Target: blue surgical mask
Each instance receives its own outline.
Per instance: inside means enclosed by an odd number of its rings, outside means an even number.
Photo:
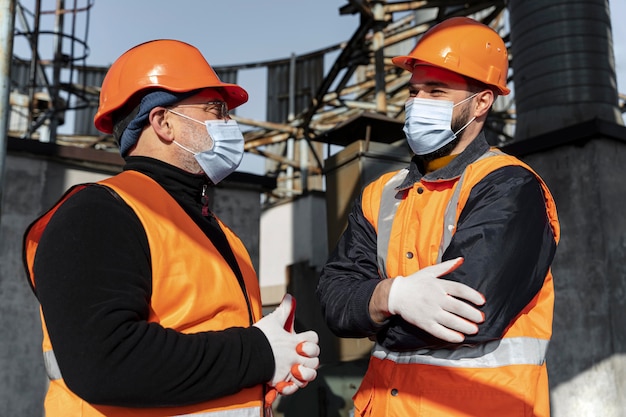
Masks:
[[[477,93],[455,104],[451,101],[420,98],[412,98],[407,101],[405,105],[405,124],[403,129],[410,147],[416,155],[427,155],[441,148],[454,140],[458,134],[468,126],[475,118],[470,119],[462,128],[455,132],[451,130],[452,115],[454,107],[463,103],[476,96]]]
[[[235,120],[207,120],[203,122],[172,110],[168,110],[171,112],[182,117],[204,125],[213,143],[210,149],[199,152],[195,152],[175,141],[176,145],[193,154],[196,160],[205,173],[214,184],[217,184],[237,169],[242,160],[244,153],[244,138],[242,133]]]

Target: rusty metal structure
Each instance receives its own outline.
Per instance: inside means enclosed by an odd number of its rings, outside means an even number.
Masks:
[[[266,175],[276,177],[278,186],[265,200],[268,205],[310,190],[323,189],[324,159],[331,151],[332,146],[345,146],[357,139],[390,143],[403,139],[402,126],[408,74],[391,64],[391,57],[409,51],[420,36],[433,25],[451,16],[469,16],[488,24],[500,33],[510,50],[510,35],[507,2],[503,0],[434,0],[402,1],[348,0],[338,11],[346,15],[358,15],[360,23],[349,40],[317,51],[276,60],[215,68],[224,81],[236,83],[238,72],[265,67],[268,73],[266,120],[253,120],[233,115],[245,127],[246,151],[265,157]],[[90,54],[87,39],[91,9],[95,0],[58,0],[55,10],[42,10],[41,0],[36,0],[34,10],[28,10],[19,3],[16,12],[16,39],[25,38],[32,52],[31,57],[13,57],[12,86],[16,93],[12,101],[12,134],[19,137],[117,153],[117,147],[113,139],[96,131],[91,122],[98,103],[98,88],[108,68],[85,66],[85,58]],[[514,93],[499,99],[487,123],[488,140],[496,146],[513,142],[516,120]],[[65,122],[69,112],[74,112],[74,135],[57,135],[57,126]],[[52,59],[41,59],[40,54],[43,36],[52,36]],[[42,18],[53,17],[54,30],[42,30]],[[336,58],[328,70],[324,71],[324,58],[333,54]],[[619,95],[619,110],[624,113],[626,96]],[[508,79],[512,83],[515,66],[512,62]],[[85,30],[83,37],[77,33],[78,26]]]
[[[238,118],[240,122],[253,126],[257,129],[245,135],[247,151],[260,154],[276,162],[275,168],[267,170],[279,178],[284,174],[289,181],[289,168],[297,181],[292,181],[292,187],[273,195],[276,200],[320,185],[311,179],[323,174],[323,148],[320,144],[344,146],[359,139],[387,143],[405,139],[402,130],[404,106],[407,95],[406,87],[410,74],[392,65],[390,57],[410,51],[421,34],[440,21],[453,16],[471,16],[495,28],[507,40],[505,1],[366,1],[352,0],[340,9],[340,14],[358,14],[361,22],[348,41],[336,46],[341,52],[329,70],[314,88],[307,104],[278,123],[260,122]],[[497,144],[511,140],[514,121],[513,100],[509,100],[490,116],[491,139]],[[271,152],[286,149],[276,145],[291,141],[307,144],[294,150],[292,154]],[[302,91],[294,88],[293,93],[297,95]]]

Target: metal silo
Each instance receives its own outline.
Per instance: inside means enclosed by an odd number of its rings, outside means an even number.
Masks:
[[[517,116],[515,139],[520,140],[596,118],[623,125],[622,117],[619,110],[608,0],[510,0],[508,7],[510,14],[511,48],[514,70],[513,75]]]

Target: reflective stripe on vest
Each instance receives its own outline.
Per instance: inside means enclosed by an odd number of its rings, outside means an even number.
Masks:
[[[44,352],[43,353],[44,364],[49,380],[57,380],[62,379],[62,377],[60,369],[53,351],[49,350]]]
[[[247,407],[249,408],[244,408],[225,410],[211,412],[207,412],[192,414],[188,414],[173,416],[176,417],[183,417],[187,416],[198,417],[258,417],[262,415],[260,407]]]
[[[401,196],[402,192],[395,189],[403,182],[408,173],[408,169],[402,169],[389,180],[385,185],[382,192],[378,219],[377,242],[377,261],[381,277],[387,278],[386,263],[386,259],[393,220],[398,207],[402,200]]]
[[[404,180],[408,174],[408,169],[402,169],[391,178],[383,187],[381,195],[380,207],[378,215],[377,232],[377,257],[378,267],[382,277],[387,277],[386,266],[386,260],[394,217],[402,200],[403,192],[396,189]],[[440,263],[444,252],[451,242],[453,232],[455,228],[456,216],[456,210],[465,173],[460,177],[452,196],[448,203],[444,216],[444,228],[436,263]],[[490,149],[478,158],[475,162],[479,161],[487,157],[504,154],[501,151]]]
[[[438,349],[434,350],[424,349],[414,351],[398,352],[388,350],[376,343],[371,355],[382,360],[389,360],[399,364],[423,364],[450,367],[477,368],[493,368],[511,365],[543,365],[549,341],[540,339],[525,337],[515,337],[497,340],[474,346],[462,346],[456,349]]]
[[[261,407],[248,407],[246,408],[242,408],[199,413],[191,414],[185,414],[173,416],[174,417],[182,417],[186,416],[201,417],[259,417],[261,414]],[[50,380],[59,380],[63,378],[55,356],[53,350],[48,350],[43,353],[44,365],[48,376]]]

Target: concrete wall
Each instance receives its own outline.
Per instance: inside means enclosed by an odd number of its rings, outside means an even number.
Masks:
[[[550,380],[553,417],[589,416],[626,417],[626,299],[626,216],[623,211],[626,206],[626,189],[623,182],[626,177],[626,141],[598,137],[581,146],[568,145],[524,158],[547,182],[555,198],[560,219],[562,236],[553,266],[555,293],[554,333],[549,348],[547,360]]]
[[[9,154],[6,160],[0,226],[0,370],[0,416],[40,416],[44,413],[42,405],[47,383],[41,352],[41,333],[38,304],[27,282],[22,263],[22,237],[27,226],[60,197],[67,188],[76,183],[95,181],[107,177],[111,173],[93,171],[23,154]],[[257,268],[259,264],[259,219],[260,215],[259,192],[254,186],[238,185],[229,185],[213,189],[213,210],[245,243]]]
[[[260,252],[261,258],[265,261],[260,265],[259,274],[264,304],[277,305],[281,300],[286,291],[289,267],[299,262],[303,262],[319,271],[328,258],[327,244],[326,211],[325,194],[320,192],[310,192],[303,196],[295,197],[292,201],[277,205],[263,211],[260,225],[261,229]]]
[[[21,250],[23,233],[32,220],[59,197],[72,183],[83,181],[96,181],[108,175],[71,169],[40,159],[16,156],[7,156],[0,226],[1,241],[0,264],[0,364],[3,376],[0,391],[0,415],[5,416],[15,415],[34,416],[42,416],[42,405],[47,382],[41,354],[41,331],[38,304],[27,282],[23,267]]]

